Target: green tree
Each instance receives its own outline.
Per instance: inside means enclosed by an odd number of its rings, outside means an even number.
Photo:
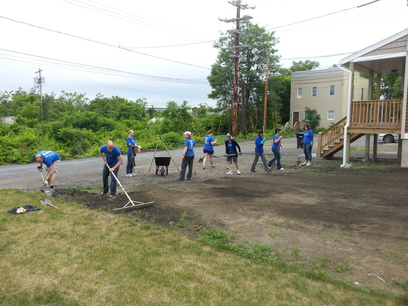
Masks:
[[[381,77],[381,95],[383,99],[402,99],[403,97],[402,82],[402,74],[400,73],[392,73],[388,74],[383,74]]]
[[[189,107],[187,102],[185,101],[179,106],[175,101],[169,101],[166,108],[162,113],[164,118],[161,122],[162,124],[162,132],[165,133],[172,131],[182,133],[182,132],[192,128],[192,124],[195,118],[189,112]]]
[[[305,110],[305,122],[310,125],[311,130],[314,130],[320,123],[321,118],[316,109],[312,109],[308,107],[306,107]]]
[[[246,21],[241,24],[240,32],[245,33],[240,39],[240,44],[249,47],[240,48],[239,63],[238,88],[238,105],[247,115],[243,121],[250,117],[251,128],[257,130],[263,125],[263,112],[264,100],[265,68],[268,58],[270,61],[270,72],[272,74],[278,70],[278,64],[279,58],[275,47],[278,41],[274,36],[274,32],[268,32],[263,28]],[[231,109],[233,102],[233,92],[234,70],[235,60],[239,60],[234,58],[235,36],[228,33],[222,33],[220,38],[213,46],[219,50],[216,63],[212,65],[211,74],[208,78],[210,84],[212,88],[209,98],[216,100],[219,108],[226,109]],[[246,123],[245,126],[240,128],[246,130]]]
[[[316,61],[307,60],[303,61],[302,60],[297,62],[295,61],[292,62],[292,66],[289,68],[290,72],[301,71],[306,71],[314,69],[320,66],[320,62]]]

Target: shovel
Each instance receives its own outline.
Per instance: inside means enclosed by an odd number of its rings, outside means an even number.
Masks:
[[[40,203],[43,205],[48,205],[63,212],[64,213],[68,213],[64,211],[57,207],[53,205],[49,199],[43,199],[45,200],[41,200]]]
[[[53,192],[50,187],[48,187],[45,179],[42,172],[42,167],[41,165],[36,168],[39,170],[43,183],[44,187],[45,185],[44,193],[47,195],[53,196]]]

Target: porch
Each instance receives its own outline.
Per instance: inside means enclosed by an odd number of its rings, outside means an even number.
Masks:
[[[374,134],[376,140],[376,134],[401,134],[403,102],[402,98],[397,100],[381,100],[359,101],[352,101],[351,105],[349,125],[347,131],[349,135],[348,139],[351,143],[366,134]],[[316,152],[318,157],[324,157],[329,158],[344,147],[344,128],[347,123],[347,117],[345,117],[325,131],[318,134],[318,144]],[[374,141],[373,153],[375,159],[377,152],[376,141]]]

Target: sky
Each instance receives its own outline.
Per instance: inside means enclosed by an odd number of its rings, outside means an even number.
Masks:
[[[34,78],[39,76],[39,69],[45,82],[41,85],[43,94],[54,94],[58,97],[63,92],[85,94],[88,99],[93,99],[98,94],[108,97],[117,96],[133,101],[144,98],[148,105],[165,106],[170,100],[180,104],[186,100],[190,106],[206,105],[215,107],[216,101],[207,98],[211,90],[207,80],[217,56],[218,50],[213,48],[213,43],[219,39],[221,33],[234,28],[236,24],[219,21],[236,17],[236,7],[227,0],[161,0],[153,1],[131,0],[14,0],[0,2],[0,94],[21,89],[29,92],[35,85]],[[308,60],[319,61],[322,68],[330,67],[349,55],[408,28],[408,0],[309,0],[249,0],[241,2],[250,6],[248,10],[241,10],[241,14],[253,17],[251,22],[274,32],[279,41],[276,46],[282,67],[290,67],[293,61]]]

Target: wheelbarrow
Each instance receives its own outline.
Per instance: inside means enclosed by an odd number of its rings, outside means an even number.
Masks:
[[[171,157],[153,157],[155,158],[156,170],[156,175],[160,172],[161,177],[162,175],[163,177],[166,172],[166,175],[168,175],[168,166],[170,165]]]

